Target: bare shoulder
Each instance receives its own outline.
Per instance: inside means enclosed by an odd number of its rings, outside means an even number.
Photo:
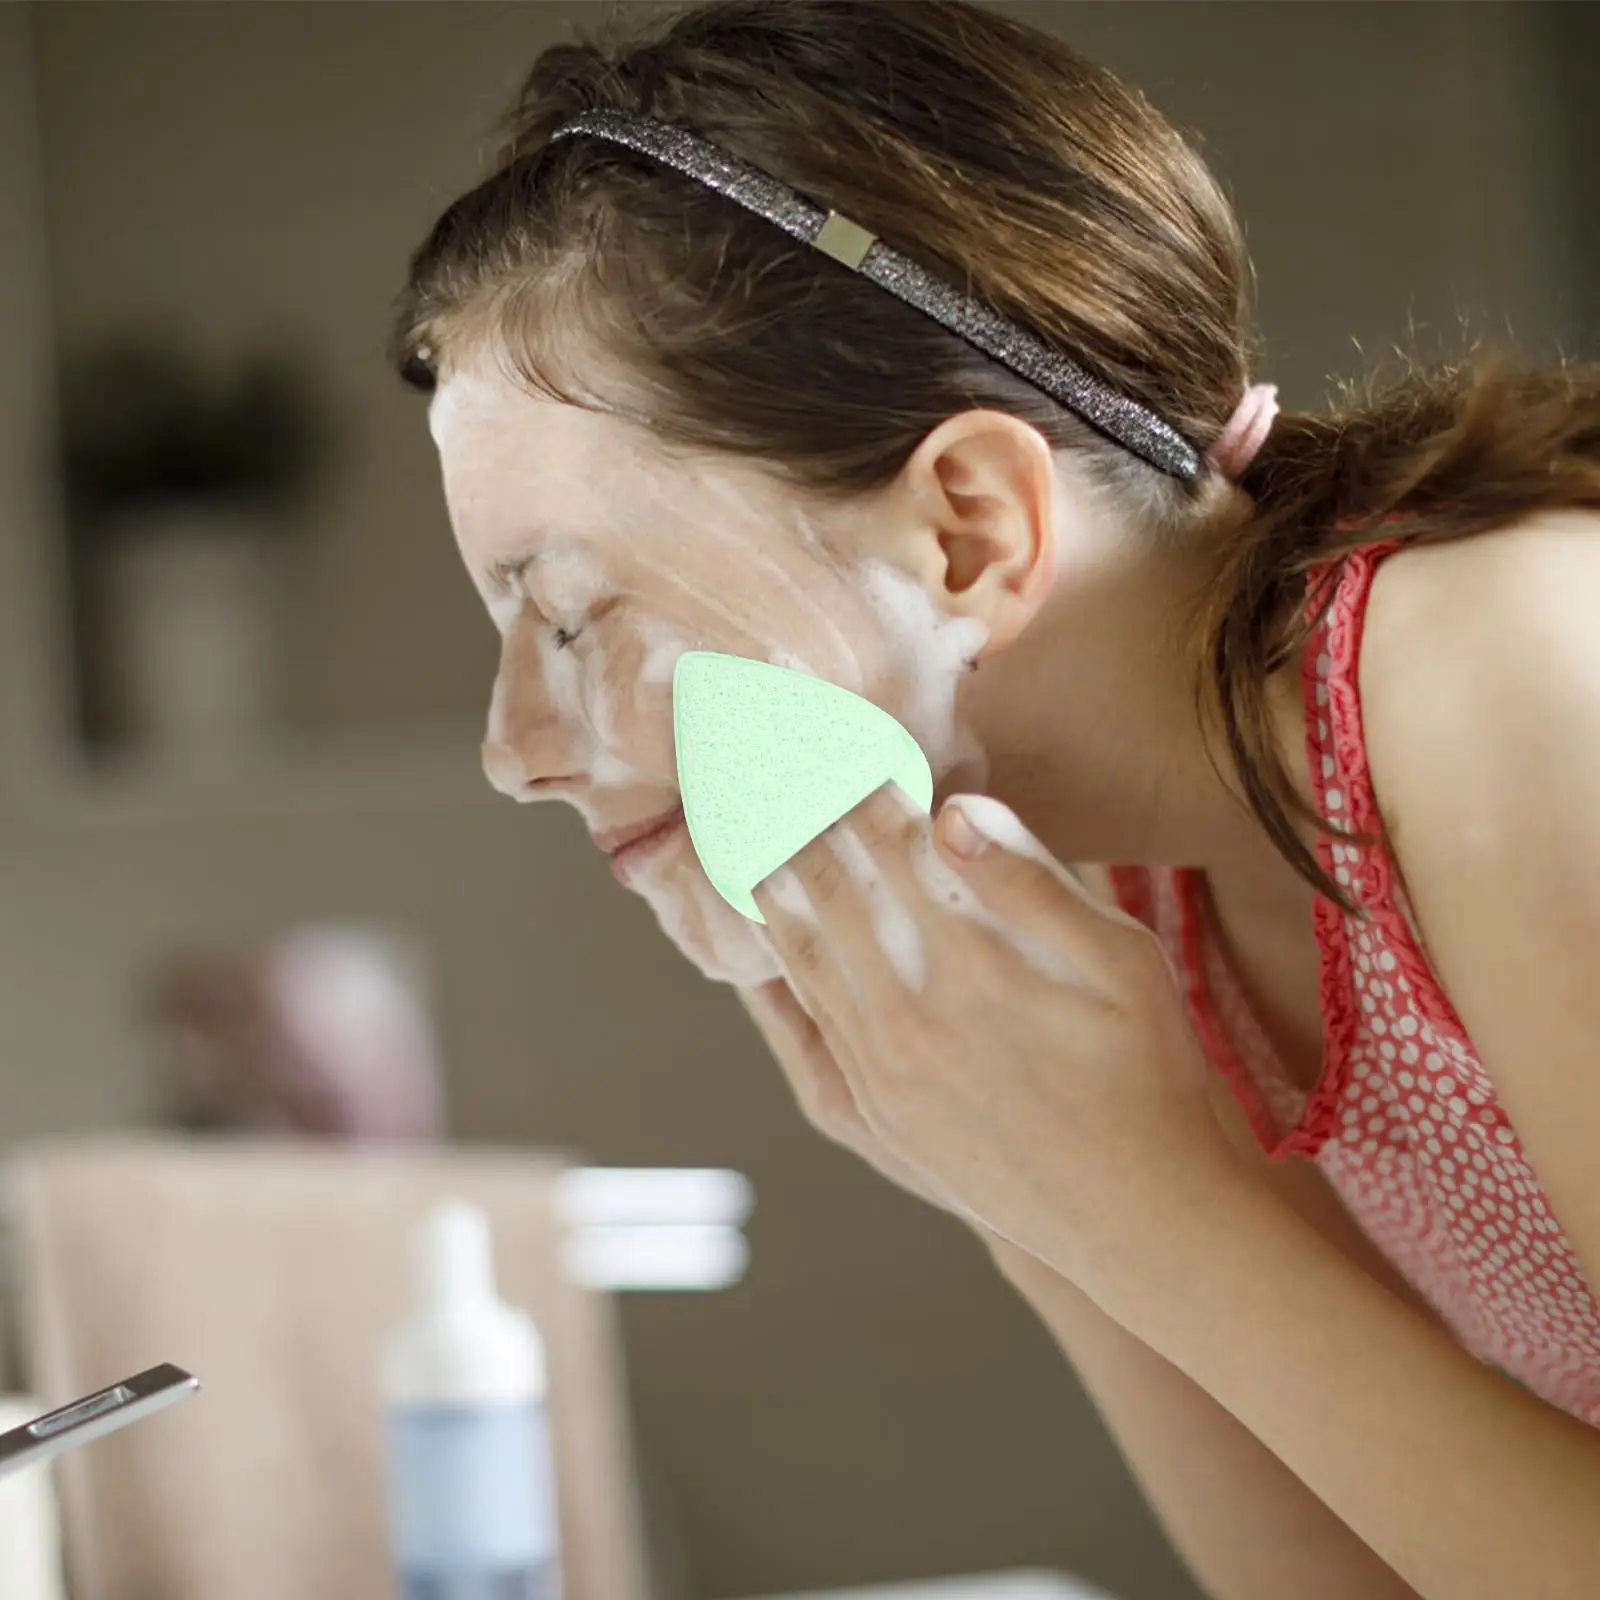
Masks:
[[[1438,784],[1538,784],[1549,780],[1571,744],[1600,728],[1600,511],[1542,512],[1499,530],[1449,543],[1400,550],[1383,563],[1374,579],[1363,632],[1359,673],[1363,729],[1380,807],[1392,828],[1404,822],[1407,794]]]
[[[1373,639],[1361,649],[1362,712],[1373,782],[1429,961],[1495,1087],[1532,1167],[1555,1202],[1579,1259],[1600,1274],[1600,1172],[1593,1158],[1600,1113],[1594,1042],[1600,1027],[1600,991],[1593,978],[1600,951],[1600,627],[1600,513],[1567,513],[1435,550],[1396,554],[1397,570],[1380,593],[1388,562],[1373,585]]]
[[[1554,589],[1578,586],[1589,591],[1600,581],[1600,510],[1572,508],[1534,513],[1491,532],[1442,543],[1402,548],[1382,564],[1373,583],[1365,631],[1377,641],[1390,636],[1400,638],[1416,627],[1458,630],[1473,619],[1462,611],[1470,603],[1488,617],[1503,618],[1516,606],[1546,599]]]
[[[1582,619],[1584,634],[1592,633],[1596,605],[1600,603],[1600,511],[1577,509],[1535,514],[1495,531],[1445,543],[1400,549],[1380,566],[1373,582],[1362,636],[1362,699],[1369,685],[1382,693],[1386,671],[1395,668],[1446,676],[1490,655],[1504,661],[1532,638],[1558,637],[1561,626],[1571,618]]]

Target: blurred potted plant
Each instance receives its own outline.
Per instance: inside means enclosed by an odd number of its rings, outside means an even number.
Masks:
[[[326,431],[301,368],[276,352],[250,356],[216,379],[174,344],[132,338],[93,349],[63,363],[61,433],[63,479],[72,534],[87,730],[185,761],[235,758],[268,736],[278,717],[282,550],[326,451]]]

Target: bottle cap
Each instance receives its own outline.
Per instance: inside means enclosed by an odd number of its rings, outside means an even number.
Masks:
[[[479,1307],[497,1300],[489,1222],[481,1210],[463,1201],[453,1199],[438,1206],[427,1218],[419,1231],[415,1266],[418,1297],[422,1305],[438,1311]]]
[[[458,1199],[436,1206],[418,1229],[413,1265],[416,1299],[412,1312],[390,1340],[382,1363],[381,1386],[390,1404],[494,1404],[536,1400],[543,1395],[546,1381],[543,1344],[531,1318],[497,1298],[489,1223],[481,1209]]]

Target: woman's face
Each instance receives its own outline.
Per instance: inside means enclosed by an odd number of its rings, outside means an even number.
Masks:
[[[671,685],[674,662],[688,648],[724,652],[805,671],[864,696],[896,715],[923,746],[938,781],[959,774],[968,787],[981,787],[981,753],[955,720],[955,684],[986,634],[982,624],[941,612],[924,584],[881,557],[886,541],[869,505],[819,517],[804,510],[795,492],[741,461],[671,459],[635,424],[528,394],[486,357],[451,372],[429,409],[452,525],[467,568],[503,640],[484,747],[485,771],[498,789],[518,800],[561,800],[576,806],[621,883],[645,897],[681,951],[712,979],[749,986],[780,974],[763,929],[728,907],[705,878],[683,824],[674,755]]]

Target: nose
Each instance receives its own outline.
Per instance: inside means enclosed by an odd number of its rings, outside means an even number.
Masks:
[[[519,800],[531,799],[535,791],[523,761],[511,746],[503,742],[490,738],[484,741],[482,748],[482,764],[486,777],[494,789],[507,797]]]
[[[484,773],[495,790],[518,801],[564,797],[563,785],[582,786],[579,733],[553,704],[545,683],[534,633],[518,623],[505,636],[490,705],[487,730],[481,753]]]

